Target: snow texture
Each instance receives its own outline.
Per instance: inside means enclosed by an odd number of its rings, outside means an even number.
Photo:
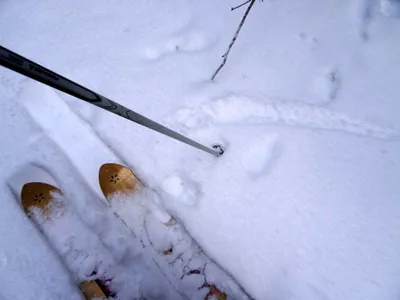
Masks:
[[[385,16],[389,17],[396,18],[400,17],[400,1],[396,0],[381,0],[381,11]]]
[[[272,162],[275,157],[277,153],[277,144],[278,136],[274,135],[258,138],[254,143],[250,144],[248,150],[243,154],[242,158],[243,168],[251,175],[255,176],[259,176],[263,174],[267,169]]]
[[[205,254],[191,238],[183,227],[177,222],[172,223],[167,226],[154,217],[147,205],[151,191],[144,187],[144,190],[137,192],[132,196],[120,195],[116,194],[110,200],[111,206],[114,213],[130,229],[132,234],[141,243],[143,251],[165,278],[171,287],[176,291],[176,295],[163,295],[163,299],[176,299],[178,294],[183,299],[204,299],[209,290],[206,286],[213,284],[234,299],[249,299],[239,286],[236,285],[233,280],[210,259]],[[154,286],[158,285],[153,281]]]
[[[175,175],[171,175],[164,180],[161,187],[167,194],[175,199],[175,201],[180,201],[184,205],[190,206],[194,206],[197,204],[200,197],[200,193],[199,189],[194,181],[189,178],[185,178],[184,176]]]
[[[321,98],[321,102],[329,102],[335,99],[338,91],[339,90],[340,80],[338,73],[338,71],[334,69],[330,69],[326,71],[325,71],[323,75],[324,76],[322,76],[316,80],[316,91],[317,95]]]
[[[193,268],[205,266],[200,261],[210,260],[205,270],[208,281],[218,281],[233,297],[242,293],[240,286],[254,299],[394,300],[399,298],[400,248],[400,184],[400,135],[399,42],[400,30],[398,0],[317,1],[257,1],[247,19],[225,66],[213,83],[208,80],[218,65],[245,8],[229,11],[237,2],[183,0],[134,2],[130,1],[8,1],[0,1],[0,44],[21,54],[87,87],[208,146],[218,143],[225,147],[225,153],[218,159],[0,67],[0,188],[2,208],[0,212],[0,299],[79,299],[74,278],[83,278],[94,263],[104,259],[100,273],[111,278],[120,300],[145,294],[150,298],[179,298],[182,291],[192,291],[205,276],[176,274],[194,254],[191,244],[202,249],[201,260],[192,260]],[[21,209],[18,193],[10,188],[9,181],[18,170],[32,163],[46,170],[55,179],[65,198],[60,199],[69,211],[61,225],[63,247],[55,238],[51,227],[42,234]],[[129,229],[113,214],[98,185],[98,170],[101,165],[110,161],[131,167],[148,189],[141,199],[113,209],[124,217]],[[170,256],[158,256],[160,251],[180,240],[181,235],[193,237],[176,246],[188,255],[177,269],[169,268]],[[88,264],[76,264],[68,249],[76,249],[89,253]],[[199,290],[193,297],[202,299],[206,290]],[[132,231],[146,243],[144,252],[140,239],[132,237]],[[156,263],[170,276],[161,275]]]

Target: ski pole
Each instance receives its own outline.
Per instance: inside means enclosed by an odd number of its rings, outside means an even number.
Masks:
[[[220,145],[216,145],[211,148],[205,146],[178,133],[127,108],[68,79],[56,73],[1,46],[0,47],[0,65],[59,90],[115,114],[163,134],[218,157],[224,152]]]

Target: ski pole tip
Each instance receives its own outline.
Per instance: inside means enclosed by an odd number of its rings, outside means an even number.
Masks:
[[[223,147],[221,146],[223,145],[215,144],[211,146],[213,147],[212,148],[218,153],[218,157],[222,155],[225,151]]]

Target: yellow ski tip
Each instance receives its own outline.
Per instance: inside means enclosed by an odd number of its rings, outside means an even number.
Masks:
[[[53,199],[52,193],[56,192],[57,193],[61,194],[61,191],[57,188],[49,184],[44,183],[40,182],[29,182],[31,183],[26,183],[23,187],[21,191],[21,202],[25,212],[28,212],[30,207],[37,207],[41,209],[45,213],[43,214],[48,214],[49,210],[49,204],[52,203]]]
[[[140,187],[140,183],[138,179],[130,169],[118,164],[112,163],[108,163],[102,165],[99,170],[99,183],[102,191],[105,197],[109,200],[112,195],[116,193],[121,193],[129,195],[133,193]]]
[[[97,298],[103,299],[107,299],[106,295],[104,293],[101,289],[99,285],[94,281],[84,281],[80,283],[79,287],[82,292],[84,296],[87,300],[90,300],[94,298],[99,299]]]

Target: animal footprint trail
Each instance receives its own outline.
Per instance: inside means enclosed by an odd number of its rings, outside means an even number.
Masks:
[[[161,43],[158,46],[148,47],[143,51],[143,57],[147,60],[151,61],[155,61],[161,59],[169,54],[180,53],[187,53],[200,52],[206,50],[213,45],[215,41],[215,37],[208,35],[201,31],[194,31],[190,33],[172,37]]]
[[[261,102],[250,99],[246,97],[234,96],[221,99],[201,105],[199,109],[191,108],[187,108],[179,110],[176,115],[176,120],[187,127],[201,127],[206,126],[210,123],[221,124],[273,124],[300,127],[321,130],[337,131],[360,136],[385,140],[397,140],[400,136],[400,131],[386,126],[378,125],[350,117],[332,110],[311,105],[297,103],[293,104],[278,102]]]

